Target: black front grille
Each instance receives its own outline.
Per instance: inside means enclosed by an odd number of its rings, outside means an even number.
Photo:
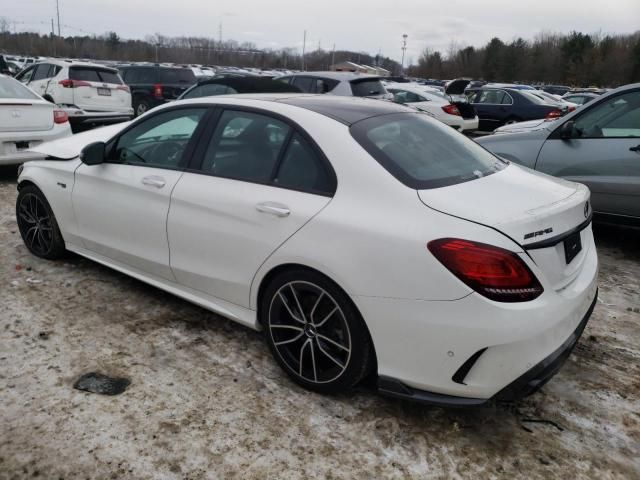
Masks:
[[[460,112],[463,118],[466,119],[471,119],[475,118],[476,114],[475,108],[472,105],[465,102],[454,102],[454,103]]]

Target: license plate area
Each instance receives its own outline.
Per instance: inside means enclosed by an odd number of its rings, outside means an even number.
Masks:
[[[18,151],[25,150],[29,148],[29,142],[27,141],[17,141],[19,142],[15,142],[17,152]]]
[[[108,88],[97,88],[97,91],[98,95],[105,96],[111,96],[111,90]]]
[[[568,237],[564,241],[564,246],[565,258],[566,264],[569,264],[578,254],[582,249],[580,232],[576,232]]]

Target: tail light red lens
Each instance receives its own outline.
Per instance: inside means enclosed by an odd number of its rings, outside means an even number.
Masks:
[[[154,97],[158,98],[162,98],[163,96],[163,94],[162,85],[158,84],[155,84],[153,87],[153,93]]]
[[[535,276],[520,257],[514,253],[504,249],[487,244],[452,238],[444,238],[429,242],[427,246],[430,252],[449,270],[464,283],[477,292],[492,300],[503,302],[519,302],[532,300],[536,298],[543,292],[543,288]]]
[[[69,118],[67,112],[63,110],[57,110],[57,109],[53,111],[53,115],[54,123],[57,124],[62,124],[68,122]]]
[[[75,88],[85,86],[92,86],[89,82],[78,80],[67,79],[63,79],[58,82],[62,87],[67,88]]]
[[[461,116],[461,114],[459,110],[456,105],[451,104],[447,104],[447,105],[441,107],[443,111],[444,111],[448,114],[452,115]]]
[[[547,119],[555,119],[560,117],[563,115],[561,110],[557,109],[555,110],[553,110],[547,113],[545,117]]]

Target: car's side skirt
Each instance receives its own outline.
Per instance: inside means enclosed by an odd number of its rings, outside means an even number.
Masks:
[[[68,250],[141,281],[174,295],[231,320],[256,330],[260,330],[256,311],[240,306],[183,286],[165,279],[147,274],[81,247],[67,242],[65,246]]]

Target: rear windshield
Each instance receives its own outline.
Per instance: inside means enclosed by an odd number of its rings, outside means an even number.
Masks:
[[[419,189],[427,189],[448,186],[480,178],[491,174],[504,168],[506,164],[471,140],[442,123],[431,119],[427,115],[419,113],[399,113],[373,117],[357,122],[351,126],[351,134],[387,171],[410,188]]]
[[[536,94],[535,93],[524,90],[520,90],[519,93],[524,97],[529,100],[533,103],[541,105],[548,104],[550,103],[550,100],[549,100],[542,98]]]
[[[72,80],[79,80],[91,82],[99,82],[113,84],[123,84],[117,72],[110,70],[100,69],[93,67],[71,67],[69,73],[69,78]]]
[[[160,69],[160,83],[169,84],[192,84],[196,83],[196,77],[191,69],[173,68]]]
[[[0,77],[0,98],[14,99],[37,100],[41,98],[17,81],[10,78]]]
[[[351,87],[353,95],[361,97],[377,95],[381,95],[387,92],[385,90],[379,79],[374,79],[370,80],[351,81]]]

